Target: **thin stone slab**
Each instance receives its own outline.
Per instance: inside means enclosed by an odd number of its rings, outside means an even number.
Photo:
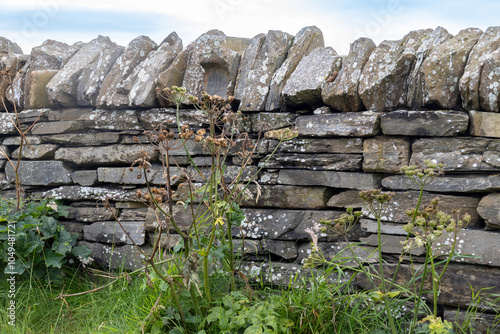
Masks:
[[[296,119],[296,125],[299,135],[303,136],[324,137],[335,137],[339,136],[352,137],[366,137],[376,135],[380,129],[380,114],[375,112],[365,111],[367,112],[352,112],[329,114],[319,115],[301,116]]]
[[[59,146],[50,144],[42,144],[38,145],[34,145],[24,146],[22,152],[21,157],[25,159],[29,159],[33,160],[34,159],[40,160],[44,159],[47,160],[53,158],[55,153]],[[19,156],[19,148],[12,153],[12,157],[17,159]]]
[[[141,153],[145,148],[139,145],[111,145],[113,146],[89,147],[59,148],[55,154],[55,159],[65,161],[72,162],[82,166],[98,165],[123,164],[129,165],[139,158]],[[157,160],[159,153],[152,148],[146,149],[152,162]]]
[[[98,243],[81,241],[76,245],[86,245],[92,252],[91,256],[96,264],[114,270],[118,269],[121,270],[125,269],[130,271],[137,270],[145,266],[145,262],[144,255],[133,245],[114,246]]]
[[[365,190],[380,188],[380,184],[381,176],[376,174],[355,173],[347,172],[325,171],[297,170],[292,170],[284,169],[279,171],[278,184],[291,185],[327,186],[334,188],[341,188]]]
[[[66,164],[60,161],[21,161],[19,169],[19,178],[22,185],[37,186],[53,186],[67,184],[73,184],[70,175],[72,171]],[[7,180],[11,183],[15,183],[15,175],[13,166],[11,164],[7,164],[5,170]]]
[[[97,171],[95,170],[77,170],[79,171],[74,171],[71,175],[71,177],[74,183],[83,186],[92,186],[96,184],[98,180],[97,179]]]
[[[88,132],[86,133],[73,133],[63,134],[47,135],[43,136],[43,141],[49,143],[53,143],[62,145],[67,146],[97,146],[113,144],[120,142],[120,134],[113,132],[98,132],[92,133]]]
[[[348,190],[339,193],[335,195],[330,198],[327,204],[330,207],[336,207],[347,208],[351,207],[356,208],[360,208],[363,206],[363,202],[360,196],[360,192],[357,190]]]
[[[380,136],[367,139],[363,142],[363,172],[380,172],[399,173],[401,172],[401,168],[408,165],[410,157],[410,138],[403,138],[384,136]]]
[[[73,185],[75,186],[63,186],[40,192],[35,192],[34,195],[44,198],[49,197],[54,199],[58,199],[70,201],[99,201],[104,202],[106,199],[117,202],[140,202],[135,195],[136,191],[129,191],[114,187],[93,187],[79,186]]]
[[[296,138],[288,141],[282,142],[277,152],[288,153],[359,153],[363,153],[363,140],[360,138],[321,138],[317,139],[313,138]]]
[[[177,129],[177,114],[176,109],[168,108],[156,108],[147,110],[138,113],[139,121],[142,127],[147,130],[155,129],[161,125],[165,128],[172,128]],[[199,128],[206,125],[210,122],[202,111],[195,109],[181,109],[179,112],[179,123],[182,125],[186,124],[192,127]]]
[[[263,167],[265,163],[265,168],[290,168],[295,169],[299,168],[317,170],[348,171],[360,171],[361,169],[362,156],[358,154],[299,154],[295,153],[289,154],[278,153],[271,156],[264,157],[259,163],[259,167]]]
[[[275,240],[269,239],[262,239],[261,244],[262,250],[276,256],[278,256],[286,260],[295,260],[298,256],[298,244],[294,241]]]
[[[35,124],[31,130],[31,134],[34,135],[60,134],[63,133],[77,133],[85,131],[85,127],[82,121],[77,120],[75,121],[67,121],[45,122],[40,122]]]
[[[465,112],[446,110],[440,110],[418,111],[399,110],[391,112],[385,113],[381,116],[381,124],[382,132],[387,135],[423,136],[436,136],[440,137],[447,136],[456,136],[467,132],[469,121],[469,115]]]
[[[85,126],[88,128],[101,130],[116,131],[144,130],[139,123],[138,118],[138,112],[134,110],[115,110],[111,111],[102,109],[95,109],[86,117],[85,122]]]
[[[241,120],[240,131],[247,132],[258,132],[262,131],[265,132],[271,130],[289,127],[293,126],[297,117],[297,113],[280,113],[264,112],[255,113],[242,115]]]
[[[109,221],[114,219],[114,215],[111,211],[104,207],[95,207],[97,206],[89,207],[83,207],[73,206],[68,209],[68,216],[65,218],[81,222],[91,223],[99,221]]]
[[[105,222],[96,222],[84,227],[83,231],[85,240],[110,244],[114,244],[118,245],[123,244],[132,244],[143,245],[145,241],[145,230],[143,222],[121,222],[121,227],[117,221],[107,221]]]
[[[129,168],[121,167],[101,167],[97,169],[99,183],[100,182],[107,183],[111,183],[123,185],[146,185],[146,180],[142,170],[134,168],[131,172]],[[148,183],[156,185],[164,185],[166,184],[163,167],[159,166],[151,166],[149,174],[147,172]],[[183,176],[183,173],[176,167],[171,167],[170,171],[171,175]],[[170,183],[174,185],[179,183],[180,177]]]
[[[485,192],[500,191],[500,176],[496,174],[491,175],[446,175],[437,177],[430,183],[424,186],[424,190],[431,192],[451,192],[464,193]],[[420,190],[420,186],[416,184],[406,176],[387,176],[382,181],[382,187],[393,190]]]
[[[260,187],[260,195],[256,203],[255,199],[247,199],[243,198],[243,205],[251,207],[277,207],[285,209],[318,209],[325,208],[328,200],[332,195],[331,190],[326,187],[289,186],[282,185],[272,186],[264,186],[266,185]],[[257,194],[257,190],[254,185],[250,185],[248,188],[252,194]]]
[[[500,114],[495,112],[485,112],[472,110],[469,111],[470,119],[470,135],[473,136],[485,137],[500,138]]]

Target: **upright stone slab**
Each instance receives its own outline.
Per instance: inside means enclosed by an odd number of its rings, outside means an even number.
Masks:
[[[499,83],[498,76],[494,82],[495,74],[489,71],[491,61],[497,64],[496,68],[500,62],[500,27],[489,27],[475,44],[468,57],[464,72],[459,82],[460,93],[463,107],[470,110],[479,110],[483,109],[489,111],[500,111],[500,109],[495,108],[495,95],[498,102],[499,91],[498,84],[495,92],[495,82]],[[489,103],[489,93],[481,91],[491,91],[491,100],[492,104]]]
[[[447,110],[410,111],[406,110],[399,110],[382,114],[381,119],[381,124],[382,132],[387,135],[423,136],[436,136],[440,137],[449,136],[456,136],[467,132],[469,121],[469,117],[466,112]]]
[[[376,47],[375,43],[370,38],[361,38],[351,43],[349,54],[343,62],[342,68],[339,72],[338,77],[332,82],[328,83],[323,87],[322,94],[323,102],[336,110],[347,112],[358,111],[363,110],[364,106],[358,92],[358,86],[362,71],[371,54]]]
[[[285,60],[289,48],[293,41],[293,35],[279,31],[269,30],[257,53],[257,57],[252,53],[246,54],[242,61],[244,63],[254,63],[251,67],[247,64],[239,73],[235,89],[237,98],[241,100],[239,109],[242,111],[261,111],[265,109],[265,104],[273,74],[278,70]],[[257,35],[251,45],[261,40],[261,36]]]
[[[376,135],[380,129],[380,114],[375,112],[367,111],[359,113],[357,112],[343,113],[339,113],[319,115],[301,116],[297,118],[296,125],[299,135],[303,136],[326,137],[335,137],[339,136],[352,137],[366,137]]]
[[[238,74],[234,92],[235,99],[240,100],[242,99],[245,90],[248,85],[251,84],[253,79],[249,76],[247,74],[253,69],[255,64],[258,59],[260,51],[263,45],[266,40],[267,35],[262,33],[253,37],[250,41],[248,45],[243,54],[238,71]]]
[[[337,72],[341,69],[343,57],[338,55],[332,47],[318,47],[302,58],[297,67],[291,75],[283,89],[283,95],[286,103],[296,106],[305,105],[313,106],[322,102],[321,95],[321,89],[326,82],[326,80],[332,72]]]
[[[500,138],[500,114],[493,112],[485,112],[473,110],[469,111],[470,119],[470,136],[487,137]]]
[[[495,194],[490,194],[482,198],[478,206],[477,210],[479,214],[484,220],[488,229],[500,230],[500,193],[493,193]]]
[[[141,62],[145,60],[149,53],[157,49],[158,45],[147,36],[139,36],[130,42],[128,46],[123,51],[114,64],[102,83],[96,102],[96,106],[106,108],[123,108],[129,106],[128,95],[128,90],[124,86],[125,82]],[[149,78],[152,82],[155,79]]]
[[[407,103],[408,77],[416,60],[416,53],[422,42],[432,30],[426,29],[411,32],[398,41],[384,41],[378,45],[376,49],[371,53],[369,58],[363,69],[359,82],[358,92],[365,107],[369,110],[382,111],[393,110],[400,107],[406,107]]]
[[[479,88],[480,102],[481,108],[487,111],[492,111],[499,112],[500,110],[500,49],[496,48],[498,49],[492,54],[491,58],[488,58],[484,63],[482,69],[482,73]]]
[[[191,43],[184,49],[178,53],[172,62],[164,71],[160,73],[155,82],[158,89],[156,93],[157,93],[157,98],[159,102],[162,107],[168,107],[175,106],[175,103],[169,99],[167,92],[174,86],[181,87],[182,85],[190,53],[194,45]]]
[[[314,49],[318,47],[324,47],[323,35],[320,29],[314,26],[310,26],[300,30],[295,37],[288,51],[286,60],[274,74],[269,87],[269,92],[266,101],[265,110],[271,110],[280,109],[283,105],[283,100],[282,91],[291,75],[295,70],[301,59],[309,54]]]
[[[99,36],[99,37],[83,45],[79,51],[69,60],[47,85],[47,90],[51,103],[57,106],[70,107],[95,105],[96,99],[99,92],[99,88],[107,74],[116,60],[124,49],[114,43],[107,37]]]

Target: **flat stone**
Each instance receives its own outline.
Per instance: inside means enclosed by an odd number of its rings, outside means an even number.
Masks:
[[[72,173],[71,172],[71,177],[74,183],[75,183],[82,186],[92,186],[96,184],[97,182],[97,171],[95,170],[79,170]]]
[[[135,191],[127,191],[120,188],[106,187],[91,187],[79,186],[73,185],[75,186],[63,186],[40,192],[35,192],[34,195],[45,198],[47,197],[69,201],[81,201],[85,200],[92,201],[101,201],[103,202],[107,199],[118,202],[124,201],[123,202],[131,201],[139,202],[135,195]]]
[[[275,71],[277,71],[286,59],[287,52],[293,41],[293,36],[289,34],[280,31],[270,30],[266,36],[258,35],[253,38],[250,42],[251,52],[245,53],[241,61],[241,68],[238,75],[235,88],[235,98],[241,101],[239,109],[242,111],[263,111],[265,107],[266,98],[269,92],[271,82]]]
[[[123,185],[145,185],[146,181],[143,172],[135,168],[131,172],[129,168],[121,167],[101,167],[97,169],[99,183],[100,182],[107,183],[113,183]],[[164,176],[164,169],[160,166],[150,166],[150,173],[147,173],[147,177],[150,184],[159,185],[165,185],[166,183]],[[183,173],[176,167],[171,167],[171,175],[183,176]],[[179,182],[179,178],[171,182],[172,185],[177,185]],[[141,175],[140,179],[137,175]]]
[[[66,218],[81,222],[91,223],[99,221],[108,221],[114,219],[114,214],[104,207],[79,207],[73,206],[68,209],[68,215]]]
[[[437,177],[430,183],[424,186],[424,191],[437,192],[456,192],[460,193],[489,192],[500,190],[500,176],[496,175],[446,175]],[[405,176],[390,176],[382,179],[382,187],[393,190],[420,190],[420,186],[411,181],[409,177]]]
[[[25,84],[30,86],[29,91],[29,95],[25,95],[25,108],[47,108],[50,104],[48,95],[46,91],[46,87],[48,83],[58,72],[58,70],[40,70],[38,71],[31,71],[30,76],[30,80],[25,83]]]
[[[313,138],[296,138],[288,141],[282,142],[277,152],[288,153],[348,153],[363,153],[363,140],[360,138],[321,138],[317,139]]]
[[[175,247],[178,243],[182,243],[182,238],[177,234],[163,233],[160,237],[159,243],[159,247],[165,249],[171,249]],[[151,239],[155,241],[157,240],[158,236],[158,232],[154,232],[152,233],[151,234]]]
[[[255,113],[243,115],[242,123],[240,126],[240,131],[247,132],[258,132],[262,131],[265,132],[271,130],[284,128],[293,126],[297,117],[297,113],[280,113],[262,112],[258,112],[260,113]]]
[[[295,36],[291,45],[288,50],[286,58],[279,68],[273,75],[269,88],[269,92],[266,99],[265,110],[272,110],[281,109],[284,104],[282,92],[288,80],[297,67],[302,58],[310,54],[313,49],[320,47],[324,47],[324,41],[322,31],[314,26],[310,26],[301,29]]]
[[[125,232],[117,221],[108,221],[106,222],[96,222],[84,227],[84,240],[113,244],[134,244],[134,242],[138,245],[144,244],[145,240],[145,230],[143,222],[121,222],[121,224],[125,230]],[[132,239],[131,241],[127,234],[128,234]]]
[[[22,161],[19,168],[19,178],[22,185],[39,186],[53,186],[65,184],[71,184],[72,182],[70,175],[71,171],[62,161]],[[7,180],[11,183],[15,182],[14,168],[9,164],[7,164],[5,170]]]
[[[296,126],[300,136],[327,137],[338,137],[342,136],[349,137],[364,137],[376,135],[380,129],[380,114],[375,112],[352,112],[329,114],[320,115],[300,116],[296,119]]]
[[[36,123],[33,127],[31,131],[31,135],[41,135],[54,134],[82,132],[85,130],[84,125],[82,121],[58,121],[54,122],[44,122]]]
[[[484,112],[472,110],[470,112],[469,110],[471,128],[470,126],[470,135],[473,136],[487,137],[500,138],[500,114],[493,112]]]
[[[295,153],[289,154],[278,153],[271,156],[264,157],[259,163],[259,167],[263,167],[265,162],[265,168],[301,168],[317,170],[357,171],[361,170],[362,155],[356,154],[299,154]]]
[[[122,221],[145,221],[146,215],[148,208],[146,207],[140,208],[142,207],[138,207],[134,208],[124,208],[119,211],[119,213],[118,218]],[[133,203],[136,204],[138,203]]]
[[[500,194],[496,193],[494,194],[490,194],[482,198],[478,205],[477,209],[478,213],[484,220],[488,229],[500,230]],[[488,245],[485,242],[484,245]]]
[[[339,207],[346,208],[351,207],[356,208],[360,208],[363,206],[363,202],[361,198],[358,190],[347,190],[333,196],[328,200],[327,207]]]
[[[390,235],[381,235],[382,252],[390,254],[401,254],[403,250],[402,242],[406,241],[406,237],[402,236]],[[366,238],[361,238],[360,241],[366,245],[377,247],[378,245],[378,234],[373,234]],[[416,256],[420,256],[425,255],[425,251],[424,247],[414,247],[410,249],[410,254]]]
[[[359,263],[353,257],[353,255],[346,242],[318,242],[318,247],[325,259],[333,264],[338,264],[342,263],[342,265],[347,266],[359,267]],[[355,243],[350,243],[352,250],[361,263],[378,263],[378,254],[373,247],[369,247]],[[303,264],[311,253],[311,243],[303,243],[299,249],[299,256],[296,262]],[[351,260],[346,261],[347,257]]]
[[[277,207],[287,209],[318,209],[325,208],[328,200],[331,196],[331,191],[326,187],[314,187],[292,186],[279,185],[277,186],[262,186],[260,190],[261,194],[256,204],[254,200],[249,200],[243,199],[243,205],[251,207],[259,206],[262,207]],[[255,194],[256,192],[255,186],[251,185],[248,188],[250,192]]]
[[[65,227],[63,228],[67,231],[72,234],[77,234],[78,236],[78,240],[82,240],[83,238],[83,229],[87,224],[79,222],[69,221],[60,221],[60,224]]]
[[[266,239],[261,240],[261,246],[263,250],[273,255],[276,255],[286,260],[292,260],[297,258],[298,254],[298,247],[297,243],[293,241],[276,240]]]
[[[403,225],[399,224],[389,223],[385,222],[381,222],[380,227],[381,234],[390,235],[395,235],[406,236],[408,233],[403,229]],[[360,224],[362,230],[368,233],[377,234],[379,229],[377,221],[368,219],[360,219]]]
[[[21,141],[19,136],[15,136],[17,137],[8,137],[4,139],[2,144],[4,145],[11,146],[19,146]],[[25,136],[25,143],[26,145],[26,141],[29,145],[37,145],[42,144],[42,140],[41,137],[35,136]]]
[[[83,120],[94,110],[90,108],[64,108],[62,109],[49,109],[47,117],[49,121],[70,121]]]
[[[411,31],[400,40],[394,41],[390,41],[386,40],[379,44],[371,54],[363,68],[359,82],[358,92],[364,105],[368,110],[381,111],[393,110],[402,107],[406,107],[407,103],[408,77],[416,60],[416,54],[425,37],[433,30],[430,29]]]
[[[139,119],[141,126],[145,129],[155,129],[161,125],[164,127],[177,129],[177,120],[176,109],[166,108],[155,108],[139,112]],[[201,127],[209,123],[205,115],[201,111],[194,109],[182,109],[179,113],[179,123],[183,125],[186,124],[192,127]]]
[[[344,112],[350,112],[363,110],[364,108],[362,101],[358,93],[358,86],[362,71],[371,54],[376,48],[375,42],[368,38],[360,38],[351,43],[349,53],[344,60],[341,68],[336,79],[332,82],[326,84],[322,90],[322,98],[324,103],[330,106],[334,109]]]
[[[64,145],[67,146],[96,146],[107,145],[117,143],[120,141],[120,135],[115,132],[98,132],[92,133],[88,132],[86,133],[71,133],[63,134],[47,135],[43,136],[43,141],[46,142]]]
[[[341,188],[365,190],[380,188],[380,184],[381,176],[374,174],[353,173],[349,172],[323,171],[299,170],[292,170],[284,169],[279,171],[278,183],[286,185],[299,185],[320,186],[324,186],[336,188]]]
[[[474,329],[475,333],[492,333],[493,329],[498,328],[497,314],[493,313],[489,313],[481,312],[475,314],[471,316],[471,313],[466,310],[459,309],[453,308],[445,308],[444,313],[443,320],[446,320],[452,323],[457,323],[462,329],[466,325],[470,325],[470,328]]]
[[[94,260],[96,264],[103,266],[110,269],[128,270],[131,271],[139,269],[145,266],[145,259],[139,249],[132,245],[114,246],[102,244],[100,243],[80,242],[77,244],[86,246],[93,251],[91,256]]]
[[[364,141],[363,162],[363,172],[380,172],[399,173],[401,172],[401,168],[408,165],[410,157],[410,139],[406,138],[402,138],[382,136],[367,139]]]
[[[478,205],[479,201],[476,197],[463,196],[441,195],[432,194],[424,192],[422,196],[422,200],[420,208],[421,210],[431,202],[432,198],[439,197],[439,210],[451,215],[453,211],[459,209],[461,217],[462,216],[467,213],[471,216],[470,227],[476,227],[480,225],[481,221],[476,209]],[[408,191],[406,192],[396,192],[394,197],[389,204],[385,213],[381,220],[398,223],[410,223],[412,218],[406,214],[406,210],[411,210],[415,208],[417,204],[419,196],[419,191]],[[376,218],[365,208],[363,208],[363,216],[373,219]]]
[[[498,67],[500,56],[498,49],[500,41],[500,27],[496,26],[487,28],[483,35],[479,39],[472,49],[468,57],[464,72],[459,82],[460,93],[462,100],[462,105],[465,109],[472,110],[500,111],[498,107],[498,98],[499,96],[498,87],[495,91],[495,82],[498,82],[498,76],[493,73],[494,69],[489,67],[494,63]]]
[[[444,171],[469,171],[473,172],[482,171],[500,171],[500,140],[496,139],[476,138],[438,138],[420,139],[415,141],[412,146],[412,155],[410,161],[410,165],[419,164],[423,166],[424,160],[430,160],[444,165]]]
[[[467,133],[469,121],[469,117],[467,113],[458,111],[446,110],[418,111],[398,110],[392,112],[384,113],[381,117],[381,124],[382,132],[387,135],[423,136],[436,136],[440,137],[447,136],[454,136]]]
[[[25,159],[53,159],[55,151],[60,147],[50,144],[41,144],[39,145],[34,145],[24,146],[21,157]],[[12,153],[12,157],[17,159],[19,156],[19,148]]]
[[[282,93],[286,103],[296,106],[306,105],[313,106],[317,105],[322,102],[321,95],[321,89],[326,83],[326,79],[334,72],[338,72],[341,68],[344,57],[338,56],[334,49],[330,47],[317,47],[311,51],[308,55],[304,56],[286,82]]]
[[[58,160],[73,162],[81,166],[98,165],[100,166],[114,164],[129,165],[139,158],[141,151],[144,147],[137,145],[111,145],[113,146],[90,147],[60,148],[55,152],[55,159]],[[159,153],[151,148],[150,147],[147,151],[152,162],[153,161],[157,160]]]
[[[138,117],[138,113],[134,110],[116,110],[110,111],[101,109],[97,109],[92,111],[92,113],[87,116],[85,120],[85,126],[88,128],[103,130],[121,131],[138,130],[143,130],[142,126],[139,124]]]

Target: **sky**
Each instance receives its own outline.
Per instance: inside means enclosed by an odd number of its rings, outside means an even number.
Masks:
[[[174,30],[186,46],[207,30],[218,29],[230,36],[251,38],[260,33],[265,33],[269,30],[280,30],[294,35],[303,27],[315,25],[323,32],[326,46],[331,46],[340,54],[348,54],[350,43],[360,37],[369,37],[377,44],[385,40],[398,40],[412,30],[441,27],[456,35],[461,29],[475,27],[484,30],[488,27],[500,25],[500,0],[291,0],[86,0],[0,0],[0,35],[17,43],[27,55],[32,47],[40,45],[49,38],[70,44],[77,42],[88,42],[100,35],[109,36],[115,43],[125,46],[138,35],[147,35],[158,44]]]

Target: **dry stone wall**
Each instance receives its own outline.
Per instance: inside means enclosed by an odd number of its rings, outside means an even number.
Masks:
[[[261,194],[258,201],[244,201],[246,217],[241,229],[232,231],[236,238],[245,240],[246,257],[256,263],[265,259],[280,262],[271,266],[281,274],[268,276],[288,280],[287,273],[295,274],[310,251],[307,229],[322,218],[337,218],[348,207],[362,208],[358,191],[379,188],[397,192],[382,223],[384,257],[397,259],[405,233],[401,225],[409,221],[404,212],[416,205],[419,188],[400,173],[401,167],[429,160],[443,163],[446,174],[424,188],[423,204],[438,195],[441,199],[441,210],[450,212],[456,209],[471,215],[471,224],[460,235],[457,252],[474,256],[455,258],[444,281],[441,302],[451,305],[467,305],[470,301],[469,283],[476,290],[492,286],[491,293],[500,293],[500,107],[500,27],[491,27],[486,30],[466,29],[453,36],[443,28],[413,31],[397,41],[385,41],[377,45],[366,37],[353,42],[348,55],[338,55],[333,48],[324,46],[322,33],[317,27],[306,27],[294,35],[279,31],[270,31],[250,39],[230,37],[217,30],[209,31],[187,46],[173,32],[159,45],[142,35],[123,48],[102,35],[90,42],[71,45],[49,40],[26,55],[12,42],[0,37],[0,71],[12,73],[13,81],[3,74],[0,83],[0,98],[6,103],[0,105],[0,147],[11,159],[19,156],[19,139],[11,120],[14,105],[25,128],[36,120],[27,137],[29,145],[22,151],[20,177],[26,194],[60,199],[70,206],[70,214],[64,224],[92,249],[95,260],[104,265],[131,269],[141,264],[141,259],[103,204],[106,199],[117,209],[121,221],[136,243],[147,248],[154,235],[155,216],[135,196],[136,190],[145,188],[145,182],[128,169],[148,140],[142,134],[162,123],[174,129],[176,125],[175,109],[157,93],[159,89],[174,85],[186,87],[192,94],[234,95],[244,116],[241,128],[255,140],[260,132],[291,127],[299,132],[298,138],[285,143],[270,157],[278,141],[264,138],[260,143],[250,173],[264,167],[258,177]],[[377,224],[365,209],[362,220],[350,236],[352,242],[364,241],[368,250],[376,245]],[[13,196],[13,167],[0,155],[0,196]],[[199,112],[187,105],[180,113],[180,122],[196,129],[206,126]],[[346,246],[338,238],[321,235],[320,246],[328,258]],[[156,150],[148,150],[153,163],[150,176],[152,184],[165,185]],[[209,162],[201,147],[189,140],[187,145],[197,164],[204,166]],[[175,151],[173,158],[181,168],[188,168],[188,159],[182,151]],[[174,213],[186,227],[190,220],[177,205]],[[229,160],[228,173],[239,167],[235,151]],[[186,197],[186,186],[175,184],[179,201]],[[178,239],[174,235],[161,241],[164,247],[172,247]],[[270,270],[267,265],[260,269],[249,263],[245,268],[249,272]],[[420,250],[414,250],[414,256],[424,255]],[[447,244],[445,234],[440,243]]]

